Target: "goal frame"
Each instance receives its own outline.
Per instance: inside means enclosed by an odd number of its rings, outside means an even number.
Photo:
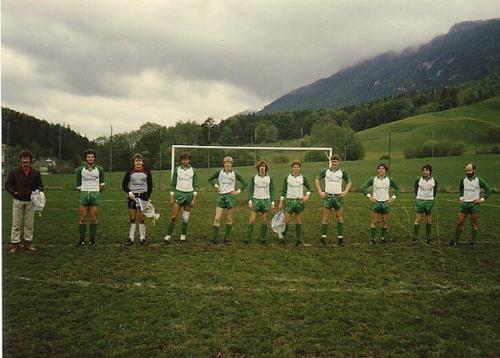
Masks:
[[[249,150],[256,151],[254,150],[273,151],[319,151],[328,152],[328,161],[332,154],[332,148],[324,147],[271,147],[249,146],[231,146],[209,145],[172,145],[171,150],[171,180],[174,172],[175,164],[175,153],[177,148],[198,149],[214,149],[237,150]]]

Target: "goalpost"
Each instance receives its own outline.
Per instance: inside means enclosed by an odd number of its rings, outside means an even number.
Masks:
[[[322,147],[268,147],[246,146],[228,146],[206,145],[172,145],[171,152],[171,179],[173,176],[175,165],[175,153],[177,148],[205,149],[246,150],[250,150],[254,151],[256,150],[271,151],[324,151],[327,158],[330,158],[332,154],[332,148]]]

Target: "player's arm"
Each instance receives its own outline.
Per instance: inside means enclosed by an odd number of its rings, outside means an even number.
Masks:
[[[5,189],[13,196],[16,194],[15,189],[15,176],[13,171],[12,169],[9,173],[7,180],[5,184]]]
[[[306,194],[303,198],[303,201],[305,201],[309,200],[310,195],[313,190],[306,177],[304,175],[303,178],[303,184],[307,191],[306,190]]]
[[[104,178],[104,171],[102,167],[98,166],[95,167],[98,169],[99,175],[99,187],[100,191],[104,190],[105,185]]]
[[[343,173],[342,177],[345,184],[345,187],[342,193],[341,192],[341,197],[343,197],[348,194],[349,191],[352,185],[352,182],[348,174],[344,171],[342,171]]]
[[[41,175],[40,172],[37,171],[35,179],[35,190],[43,191],[43,184],[41,179]]]
[[[124,175],[122,182],[122,190],[127,193],[129,193],[129,190],[130,174],[128,170]]]
[[[192,185],[193,187],[193,196],[197,196],[198,186],[198,179],[197,170],[196,170],[193,168],[192,167],[193,173]]]
[[[255,180],[253,176],[250,180],[250,181],[248,192],[248,196],[249,204],[250,206],[253,198],[254,192],[254,188],[255,184],[254,182]]]
[[[175,168],[173,173],[170,185],[170,195],[171,201],[170,199],[171,203],[173,198],[174,197],[176,185],[177,185],[177,168]]]
[[[153,181],[151,172],[148,169],[147,174],[147,199],[149,200],[150,197],[153,190]]]
[[[235,176],[236,180],[240,182],[241,186],[241,189],[238,191],[242,192],[241,191],[246,189],[248,185],[244,178],[238,173],[240,172],[235,171]]]
[[[460,199],[459,197],[460,202],[462,202],[464,198],[463,199],[464,195],[464,180],[463,178],[460,182],[459,187]]]
[[[275,204],[274,197],[275,193],[274,186],[274,181],[272,177],[270,177],[270,183],[269,190],[271,202],[271,203],[273,209]]]
[[[394,192],[391,198],[392,200],[396,199],[400,192],[400,188],[396,181],[395,182],[392,178],[388,178],[390,179],[390,188],[391,186],[394,190]]]
[[[83,167],[80,167],[76,169],[76,182],[75,189],[79,191],[81,190],[82,182],[82,173]]]
[[[486,199],[491,195],[492,191],[492,190],[488,183],[482,179],[483,178],[478,177],[480,188],[482,188],[484,191],[484,199]]]
[[[414,183],[414,192],[416,196],[418,192],[420,178],[418,177],[417,177]],[[435,194],[434,195],[435,197]]]
[[[360,188],[360,189],[364,195],[370,198],[372,196],[370,195],[368,188],[374,185],[373,184],[374,177],[370,177],[364,182]]]
[[[326,193],[322,190],[321,185],[321,180],[325,178],[327,169],[322,169],[319,173],[315,179],[315,185],[316,189],[321,197],[324,198],[326,195]]]
[[[282,186],[282,189],[280,195],[280,199],[279,208],[282,209],[283,207],[283,203],[285,199],[287,190],[288,183],[287,178],[288,180],[288,176],[287,175],[284,179]]]
[[[435,185],[433,189],[433,197],[435,198],[437,194],[438,190],[438,181],[434,178]]]
[[[219,170],[215,172],[209,177],[208,182],[211,186],[216,188],[218,190],[219,187],[218,182],[218,177],[220,172]]]

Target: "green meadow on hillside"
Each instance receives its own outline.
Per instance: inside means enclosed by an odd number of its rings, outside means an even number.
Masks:
[[[388,154],[389,132],[391,133],[391,157],[396,158],[403,158],[403,152],[405,148],[412,147],[432,139],[440,140],[463,141],[467,155],[492,145],[488,140],[487,129],[500,126],[500,96],[488,100],[471,105],[440,112],[422,114],[362,131],[357,134],[366,150],[365,159],[376,159]]]

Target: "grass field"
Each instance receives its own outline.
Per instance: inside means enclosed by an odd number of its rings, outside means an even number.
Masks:
[[[428,113],[385,124],[359,132],[358,136],[366,150],[366,159],[376,159],[388,153],[389,133],[391,131],[391,154],[393,158],[404,158],[403,152],[405,148],[415,146],[419,143],[423,143],[431,139],[438,140],[445,139],[464,142],[466,153],[470,153],[484,149],[486,145],[492,144],[488,139],[487,132],[489,128],[500,126],[500,97],[496,97],[472,105],[434,113]]]
[[[500,355],[500,282],[498,229],[500,208],[500,195],[494,195],[482,206],[478,244],[475,250],[469,249],[463,236],[461,246],[452,249],[445,245],[453,234],[457,208],[457,193],[439,193],[432,234],[437,238],[432,245],[409,243],[409,232],[414,213],[412,193],[401,194],[392,210],[389,233],[391,244],[368,246],[369,204],[361,194],[354,192],[346,197],[345,247],[319,246],[320,212],[318,195],[314,194],[305,211],[303,247],[277,245],[275,236],[270,235],[267,246],[254,241],[248,247],[242,244],[248,217],[245,192],[241,195],[236,209],[232,245],[207,245],[214,212],[215,193],[207,188],[206,179],[210,171],[204,169],[200,174],[200,201],[192,213],[187,244],[178,244],[179,224],[176,228],[175,244],[167,246],[162,244],[170,209],[166,203],[167,191],[155,192],[152,198],[161,216],[154,227],[149,221],[147,227],[151,246],[125,247],[128,225],[125,194],[118,189],[123,173],[116,173],[111,180],[111,190],[104,192],[97,248],[72,246],[77,240],[78,192],[71,191],[73,176],[43,177],[49,187],[64,183],[65,190],[46,190],[47,206],[41,217],[36,218],[34,243],[38,250],[34,255],[26,251],[12,256],[6,251],[11,221],[11,199],[3,191],[3,334],[4,356],[357,356],[422,355],[494,357]],[[435,171],[443,185],[456,187],[469,157],[435,159]],[[402,186],[410,188],[423,161],[392,161],[392,173]],[[494,187],[500,184],[499,156],[479,156],[474,158],[483,177]],[[356,185],[376,172],[376,161],[344,163]],[[322,164],[304,164],[304,172],[312,181]],[[273,166],[273,175],[278,179],[286,173],[288,166]],[[248,178],[254,169],[241,168],[243,175]]]

